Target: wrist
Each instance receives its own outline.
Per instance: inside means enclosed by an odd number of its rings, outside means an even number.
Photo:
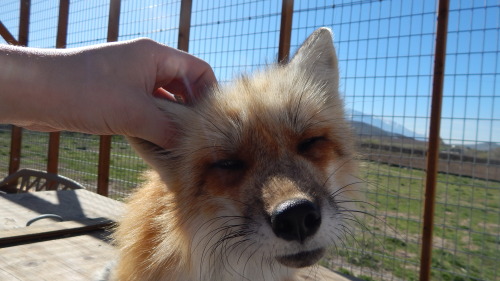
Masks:
[[[52,115],[55,112],[64,110],[64,106],[61,106],[61,86],[68,83],[64,76],[68,74],[69,69],[66,69],[64,61],[61,59],[66,55],[62,50],[40,49],[24,47],[0,46],[0,63],[3,67],[0,71],[0,123],[9,123],[20,126],[43,125],[51,124]]]

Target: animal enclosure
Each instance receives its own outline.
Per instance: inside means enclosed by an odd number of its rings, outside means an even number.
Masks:
[[[276,61],[285,61],[311,32],[321,26],[331,27],[335,35],[334,43],[338,54],[340,71],[340,90],[345,102],[347,117],[357,135],[359,157],[363,163],[362,178],[366,182],[365,201],[358,221],[352,221],[356,231],[346,233],[349,242],[336,245],[321,263],[328,268],[366,280],[418,280],[449,280],[500,280],[500,119],[500,47],[500,7],[497,1],[380,0],[280,1],[258,0],[235,1],[89,0],[3,0],[0,4],[0,43],[46,48],[71,48],[112,41],[146,37],[188,51],[211,64],[221,84],[242,73],[250,73]],[[0,178],[22,168],[32,168],[57,173],[82,183],[87,189],[116,198],[123,198],[140,183],[140,175],[147,167],[131,150],[121,136],[95,136],[66,132],[48,134],[29,131],[0,124]]]

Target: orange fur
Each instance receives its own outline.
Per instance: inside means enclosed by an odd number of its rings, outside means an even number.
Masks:
[[[244,77],[229,85],[215,89],[193,107],[167,102],[160,105],[178,126],[178,138],[176,148],[166,151],[140,139],[129,139],[133,146],[154,169],[145,176],[149,179],[130,199],[127,212],[115,235],[120,254],[113,276],[115,280],[125,281],[172,280],[294,280],[295,268],[311,265],[318,260],[326,247],[335,242],[345,223],[343,214],[354,208],[351,200],[355,197],[356,165],[349,128],[344,119],[343,106],[338,93],[338,69],[330,31],[323,28],[312,34],[288,65],[274,66],[251,77]],[[287,224],[296,218],[296,210],[309,212],[302,223],[308,223],[307,227],[297,224],[297,232],[279,228],[282,223]]]

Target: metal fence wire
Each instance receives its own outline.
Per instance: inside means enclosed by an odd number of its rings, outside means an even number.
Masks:
[[[321,264],[339,272],[366,280],[418,280],[421,256],[426,156],[428,147],[437,21],[437,0],[359,0],[317,1],[297,0],[293,2],[291,45],[292,54],[307,36],[319,26],[331,27],[335,35],[334,43],[338,54],[341,79],[340,90],[345,101],[347,115],[357,135],[362,164],[362,176],[366,183],[365,197],[368,204],[361,204],[362,212],[370,215],[361,215],[347,241],[331,249]],[[500,126],[500,66],[499,62],[500,28],[500,6],[497,0],[472,1],[458,0],[450,2],[448,24],[437,184],[436,189],[431,268],[432,280],[500,280]],[[249,73],[277,61],[283,2],[264,0],[230,1],[208,1],[192,0],[189,52],[210,62],[220,82],[225,83],[242,73]],[[171,46],[177,46],[182,1],[130,0],[111,0],[120,4],[119,31],[118,40],[147,37]],[[91,190],[97,190],[99,136],[63,132],[60,138],[59,173],[82,183]],[[94,0],[74,0],[69,2],[67,48],[107,42],[110,2]],[[112,136],[111,143],[109,197],[124,198],[140,183],[140,175],[147,167],[132,151],[122,136]],[[59,6],[63,1],[31,0],[28,47],[56,48]],[[44,170],[47,162],[48,134],[23,130],[20,167]],[[15,37],[20,31],[21,0],[3,0],[0,4],[0,21]],[[11,126],[0,125],[0,176],[7,175],[11,142]]]

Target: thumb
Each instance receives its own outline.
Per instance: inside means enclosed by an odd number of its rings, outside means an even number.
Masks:
[[[160,147],[166,149],[172,148],[175,144],[178,135],[178,131],[175,124],[159,109],[156,109],[152,112],[148,112],[147,116],[143,116],[143,117],[139,125],[138,123],[136,134],[131,134],[137,137],[148,141],[155,144]]]

